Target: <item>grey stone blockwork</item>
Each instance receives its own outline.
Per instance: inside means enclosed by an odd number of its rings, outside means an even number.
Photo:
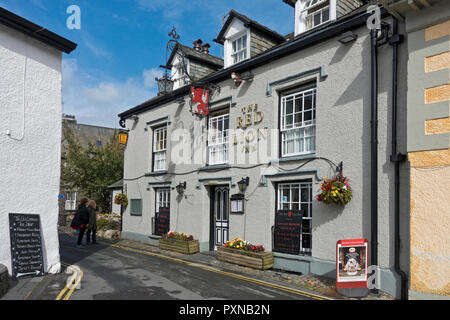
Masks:
[[[1,297],[6,293],[9,288],[9,277],[8,270],[5,266],[0,264],[0,297]]]

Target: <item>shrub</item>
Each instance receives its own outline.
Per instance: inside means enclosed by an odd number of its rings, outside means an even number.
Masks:
[[[104,218],[101,218],[97,220],[97,229],[100,230],[120,230],[120,223],[116,222],[118,221],[109,220]]]

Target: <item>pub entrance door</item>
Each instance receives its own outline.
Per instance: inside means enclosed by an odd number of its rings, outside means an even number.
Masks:
[[[211,217],[210,246],[210,250],[213,251],[217,246],[221,246],[229,240],[229,186],[212,186],[210,190],[211,194],[211,214],[210,212]]]

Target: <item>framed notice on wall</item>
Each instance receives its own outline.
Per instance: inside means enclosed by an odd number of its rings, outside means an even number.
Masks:
[[[368,243],[367,239],[347,239],[343,240],[339,240],[336,245],[336,289],[345,288],[367,288],[368,274]]]
[[[230,198],[230,206],[231,210],[230,213],[237,214],[243,214],[244,212],[244,205],[245,199],[243,194],[232,194]]]

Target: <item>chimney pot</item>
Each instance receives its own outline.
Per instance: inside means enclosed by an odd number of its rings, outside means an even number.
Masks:
[[[209,54],[209,51],[210,45],[211,44],[207,43],[206,44],[202,46],[202,52],[208,54]]]
[[[203,43],[201,39],[199,39],[193,42],[194,48],[194,49],[198,51],[201,51],[201,47],[202,43]]]

